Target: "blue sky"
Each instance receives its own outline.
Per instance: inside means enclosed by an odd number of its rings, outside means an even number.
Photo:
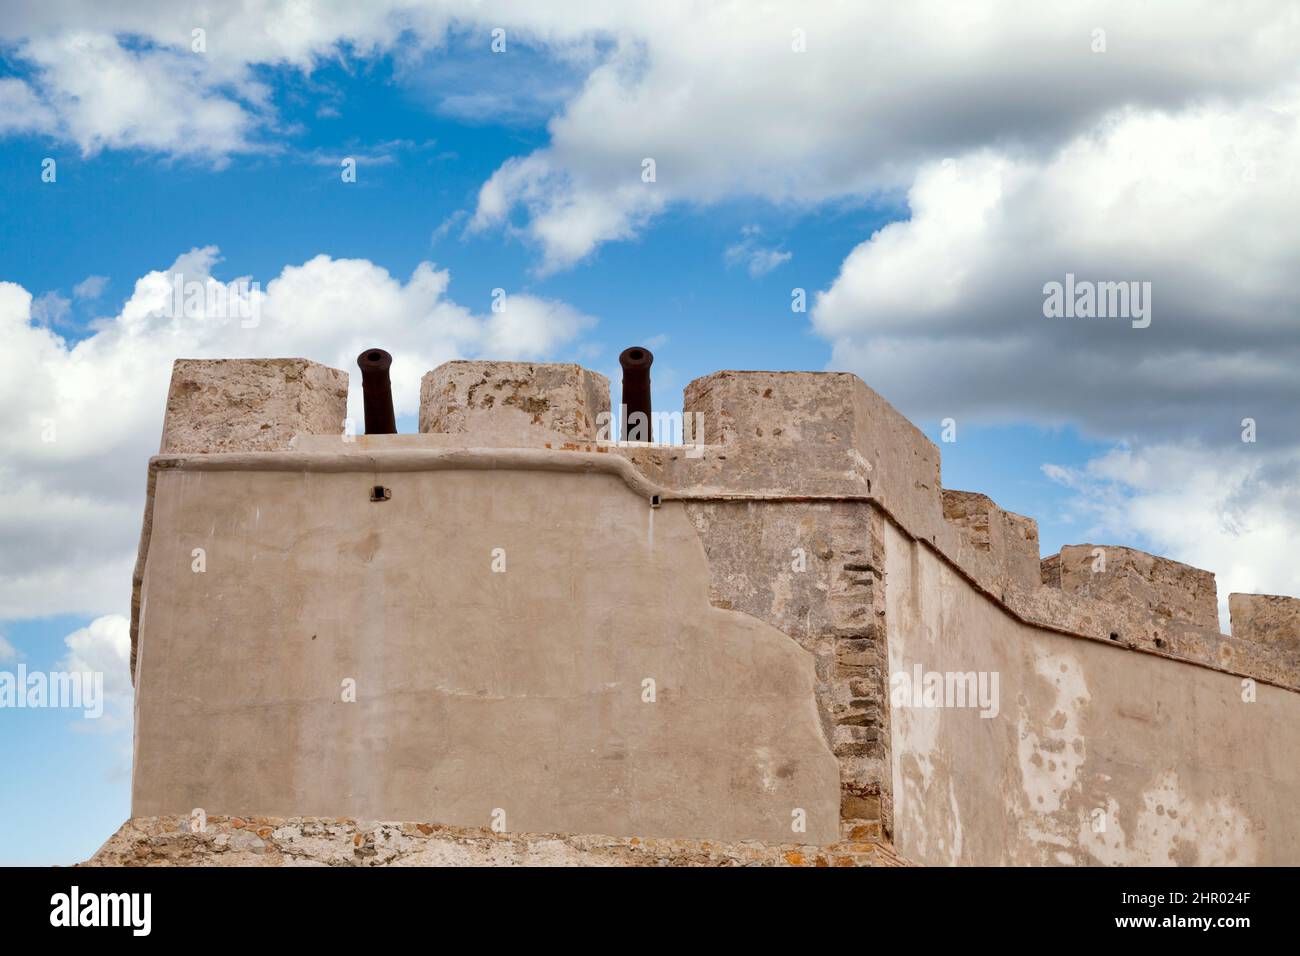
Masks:
[[[216,18],[183,4],[141,4],[136,11],[27,7],[0,31],[0,282],[14,284],[0,311],[10,365],[0,364],[0,421],[10,435],[0,466],[0,668],[50,669],[70,653],[65,638],[109,616],[116,638],[83,654],[110,667],[120,650],[148,455],[156,443],[169,362],[178,355],[299,354],[340,365],[362,339],[429,364],[452,357],[500,357],[488,314],[494,287],[528,299],[538,319],[517,357],[577,362],[610,374],[623,347],[652,344],[657,408],[677,408],[689,380],[721,368],[855,371],[939,442],[942,417],[958,420],[958,441],[941,445],[945,486],[980,491],[1039,522],[1043,554],[1088,539],[1144,547],[1218,571],[1221,587],[1293,593],[1300,581],[1277,561],[1278,529],[1300,524],[1291,489],[1299,440],[1295,385],[1277,370],[1294,356],[1296,291],[1279,279],[1294,265],[1295,63],[1255,48],[1250,71],[1236,69],[1250,24],[1212,35],[1100,3],[1121,41],[1100,58],[1087,53],[1094,16],[1009,19],[987,4],[963,32],[880,6],[866,25],[834,21],[853,12],[807,14],[808,53],[791,57],[792,12],[731,24],[674,4],[660,12],[543,12],[503,1],[449,22],[413,3],[383,3],[347,22],[326,16],[269,32],[244,19],[280,9],[270,1]],[[0,785],[0,863],[68,863],[88,856],[129,812],[129,720],[92,729],[61,711],[0,711],[0,756],[11,769]],[[132,323],[149,278],[209,246],[212,277],[271,283],[323,255],[307,291],[270,293],[278,308],[256,338]],[[1118,325],[1064,328],[1041,314],[1041,284],[1066,273],[1155,280],[1160,312],[1146,337]],[[1257,415],[1267,442],[1243,449],[1235,422]],[[346,291],[362,280],[380,315],[348,309]],[[68,429],[52,449],[32,438],[48,414]],[[642,156],[656,156],[659,181],[643,191],[637,180]],[[478,332],[467,340],[443,333],[451,318],[470,316]],[[886,20],[906,52],[875,44],[871,28]],[[424,262],[447,280],[429,293],[414,278]],[[187,38],[206,22],[210,52],[196,58]],[[336,279],[342,259],[366,263],[361,279]],[[506,23],[509,50],[492,54],[489,30]],[[793,287],[808,290],[810,312],[790,312]],[[1251,176],[1223,172],[1226,144]],[[340,180],[341,158],[357,158],[357,182]],[[41,182],[44,158],[57,159],[57,183]],[[1249,269],[1223,249],[1250,247]],[[1166,45],[1132,50],[1156,30]],[[399,422],[414,431],[412,394]],[[1142,152],[1116,160],[1115,142]]]

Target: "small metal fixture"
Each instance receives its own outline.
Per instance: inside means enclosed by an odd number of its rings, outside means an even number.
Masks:
[[[375,502],[391,500],[391,489],[380,485],[374,485],[371,491],[370,501]]]

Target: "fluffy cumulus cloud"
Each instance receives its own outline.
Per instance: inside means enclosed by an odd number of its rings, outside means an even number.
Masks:
[[[94,702],[86,701],[99,714],[90,720],[78,719],[69,724],[74,731],[109,735],[124,732],[127,740],[133,721],[133,689],[129,667],[130,659],[129,619],[119,613],[94,618],[86,627],[75,630],[64,638],[65,654],[54,664],[54,670],[67,673],[99,675],[90,679],[102,681],[98,706]],[[115,768],[114,773],[119,775],[125,769],[129,778],[130,750],[125,753],[125,767]]]
[[[423,4],[412,2],[364,4],[295,2],[275,0],[226,5],[176,3],[164,0],[114,5],[85,0],[57,4],[14,0],[0,25],[0,41],[18,75],[0,78],[0,132],[39,132],[76,144],[84,153],[129,148],[224,163],[231,155],[274,148],[274,140],[263,134],[279,129],[268,87],[257,78],[257,68],[286,66],[309,72],[322,57],[337,56],[340,43],[360,52],[393,47],[403,29],[416,28],[420,36],[438,37],[449,22],[446,13],[425,13]]]
[[[619,42],[550,124],[551,141],[543,149],[504,164],[482,189],[474,224],[479,228],[508,221],[512,209],[523,212],[522,230],[542,247],[544,269],[568,267],[604,242],[631,236],[667,204],[755,196],[796,207],[844,197],[867,198],[908,188],[918,167],[932,159],[1006,143],[1041,155],[1123,107],[1177,111],[1200,97],[1250,96],[1294,75],[1300,25],[1283,2],[1228,9],[1212,3],[1184,4],[1174,16],[1167,7],[1103,2],[1073,5],[988,2],[919,2],[904,4],[769,4],[747,7],[741,17],[730,4],[662,4],[611,13],[586,25],[606,31]],[[642,163],[655,159],[655,180],[643,182]]]
[[[133,146],[175,154],[227,155],[244,149],[278,120],[255,68],[271,65],[307,71],[339,54],[449,49],[457,42],[485,50],[489,31],[501,28],[515,51],[539,51],[580,75],[565,103],[555,103],[547,146],[504,164],[484,186],[472,224],[481,229],[503,224],[519,209],[523,230],[542,250],[544,269],[570,266],[605,241],[628,238],[667,204],[756,195],[778,202],[807,203],[907,188],[919,163],[993,144],[1017,143],[1048,151],[1123,106],[1170,111],[1207,96],[1239,102],[1294,76],[1300,23],[1286,0],[1231,5],[1192,0],[1177,7],[1110,0],[1068,5],[990,0],[745,5],[687,2],[537,4],[527,0],[434,3],[392,0],[361,4],[256,0],[236,5],[192,5],[164,0],[110,6],[86,0],[57,4],[13,2],[0,34],[21,74],[0,84],[0,128],[45,128],[88,148]],[[655,181],[643,181],[643,161],[656,160]],[[500,71],[499,57],[487,57],[483,69]],[[195,30],[202,30],[202,52],[195,52]]]
[[[144,461],[157,450],[171,365],[175,358],[302,356],[350,371],[359,352],[381,339],[397,355],[392,372],[397,414],[417,413],[420,375],[446,360],[483,355],[538,359],[571,341],[595,321],[564,304],[521,294],[506,297],[502,311],[478,315],[448,298],[449,273],[423,262],[405,282],[370,261],[317,258],[285,269],[261,289],[250,288],[243,309],[223,303],[216,291],[230,287],[211,277],[219,257],[214,247],[187,252],[169,267],[142,276],[117,315],[102,321],[92,335],[72,344],[35,319],[31,293],[12,282],[0,286],[0,438],[0,535],[7,544],[0,552],[0,618],[77,611],[93,613],[119,611],[126,605],[145,482]],[[359,388],[350,394],[350,415],[361,420]],[[358,313],[368,317],[364,332],[354,322]]]
[[[129,667],[130,647],[129,620],[121,615],[105,615],[95,619],[88,625],[69,634],[64,640],[67,652],[56,665],[56,669],[72,673],[99,673],[104,675],[104,690],[106,697],[122,700],[132,695]]]
[[[1300,96],[1247,107],[1203,106],[1177,115],[1126,109],[1040,159],[984,149],[921,168],[908,195],[912,218],[888,225],[851,252],[834,283],[814,302],[813,325],[834,343],[835,359],[924,414],[1000,416],[1049,422],[1079,421],[1108,436],[1129,433],[1237,437],[1242,416],[1270,419],[1272,440],[1300,440],[1300,423],[1289,412],[1300,395],[1300,382],[1291,372],[1300,356],[1300,288],[1294,283],[1300,252],[1286,237],[1300,209]],[[1044,287],[1071,275],[1081,282],[1150,283],[1150,315],[1109,318],[1046,316]],[[959,389],[939,386],[956,378]]]
[[[209,85],[203,63],[193,55],[169,49],[130,50],[115,36],[82,32],[67,32],[31,40],[21,46],[21,55],[35,71],[37,77],[24,95],[39,96],[47,118],[31,126],[71,139],[86,154],[102,149],[134,147],[185,156],[196,155],[220,157],[250,149],[249,135],[254,121],[245,104],[258,88],[246,83],[240,99],[215,92]]]

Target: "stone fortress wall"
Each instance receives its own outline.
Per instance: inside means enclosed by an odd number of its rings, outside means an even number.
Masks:
[[[1232,636],[1220,634],[1213,574],[1130,549],[1082,543],[1040,561],[1036,524],[979,494],[941,488],[939,448],[854,375],[723,371],[689,383],[682,408],[704,424],[697,447],[611,443],[598,430],[609,409],[609,381],[578,366],[503,362],[449,362],[424,376],[417,435],[345,435],[346,375],[302,359],[176,362],[160,454],[152,463],[133,607],[132,660],[137,706],[133,815],[159,818],[201,807],[212,815],[426,821],[516,831],[817,844],[892,842],[902,857],[924,864],[1300,863],[1300,600],[1231,594]],[[997,675],[998,711],[951,704],[952,686]],[[949,699],[898,701],[899,674],[946,679]]]

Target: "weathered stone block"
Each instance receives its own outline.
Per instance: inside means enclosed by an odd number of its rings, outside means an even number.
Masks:
[[[160,449],[162,454],[264,451],[286,450],[296,434],[343,434],[347,411],[348,373],[301,358],[213,360],[177,359],[173,366]]]
[[[1036,520],[1003,510],[988,495],[949,489],[942,489],[943,514],[946,520],[960,529],[975,550],[987,553],[993,564],[994,576],[1003,589],[1009,584],[1021,587],[1035,587],[1041,583],[1038,530]]]
[[[1249,641],[1273,647],[1300,664],[1300,599],[1285,596],[1233,593],[1228,596],[1233,638]]]
[[[1134,610],[1146,608],[1157,621],[1185,623],[1218,631],[1217,591],[1214,573],[1126,547],[1082,544],[1062,547],[1059,557],[1060,586],[1063,592],[1079,594]]]
[[[590,441],[598,438],[599,416],[610,411],[609,382],[605,376],[573,364],[546,364],[494,361],[450,361],[427,373],[422,379],[419,421],[421,433],[470,433],[499,441],[513,438],[524,444],[537,444],[542,429],[563,437]]]
[[[1060,553],[1042,559],[1040,563],[1040,574],[1041,582],[1044,586],[1061,589]]]
[[[841,799],[841,814],[843,819],[850,820],[856,819],[879,820],[881,812],[881,802],[879,796],[867,794],[857,794],[850,792],[844,792]]]

